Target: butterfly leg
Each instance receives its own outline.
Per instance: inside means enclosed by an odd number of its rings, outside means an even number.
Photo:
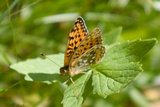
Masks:
[[[72,83],[74,84],[74,82],[71,76],[70,78],[69,78]]]

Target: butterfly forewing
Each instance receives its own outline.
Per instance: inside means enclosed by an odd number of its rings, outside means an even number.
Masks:
[[[84,21],[83,18],[79,17],[79,19],[78,17],[74,25],[74,26],[69,34],[69,39],[67,45],[67,47],[64,59],[64,66],[65,66],[69,65],[72,55],[73,57],[74,52],[77,48],[83,39],[88,35],[88,31]]]

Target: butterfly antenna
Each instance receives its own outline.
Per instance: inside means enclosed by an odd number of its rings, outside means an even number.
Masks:
[[[58,66],[61,67],[60,65],[56,63],[43,53],[40,54],[40,55],[45,58],[46,58]]]

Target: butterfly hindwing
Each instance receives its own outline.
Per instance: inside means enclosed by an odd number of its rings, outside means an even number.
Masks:
[[[96,45],[94,46],[90,49],[87,51],[81,56],[77,59],[76,58],[75,63],[74,65],[70,67],[70,71],[73,71],[69,73],[71,74],[69,75],[74,75],[78,74],[83,71],[89,68],[90,65],[98,63],[104,55],[105,51],[105,47],[102,45]]]
[[[84,21],[82,17],[79,17],[75,22],[74,26],[69,34],[69,39],[67,45],[67,47],[64,59],[64,66],[69,65],[69,63],[71,59],[72,55],[73,57],[74,52],[77,48],[83,39],[88,35],[88,31]]]

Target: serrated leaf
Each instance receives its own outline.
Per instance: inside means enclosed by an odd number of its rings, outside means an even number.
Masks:
[[[30,59],[29,59],[25,61],[20,62],[12,65],[9,67],[15,70],[20,73],[25,75],[25,79],[29,81],[38,81],[53,82],[55,80],[59,80],[60,82],[62,77],[59,74],[59,70],[60,66],[64,65],[63,64],[63,60],[64,56],[63,54],[58,54],[56,55],[50,55],[46,56],[50,59],[45,58],[47,59],[40,58]],[[56,63],[53,63],[54,62]],[[57,64],[59,65],[56,65]]]
[[[112,46],[111,46],[107,49],[106,50],[106,54],[102,62],[92,67],[93,71],[94,71],[92,79],[93,83],[92,82],[93,88],[93,92],[96,93],[104,98],[113,93],[114,93],[118,92],[134,79],[138,74],[138,73],[142,71],[141,64],[139,64],[139,62],[144,55],[155,45],[156,41],[155,39],[150,39],[146,40],[139,40],[130,42],[126,42],[121,44],[116,44]]]
[[[142,71],[141,64],[139,64],[139,62],[144,55],[153,47],[157,40],[153,39],[149,39],[151,40],[141,40],[129,42],[127,42],[120,44],[116,44],[111,46],[107,49],[106,50],[106,54],[102,62],[96,65],[91,66],[91,67],[93,71],[92,82],[93,88],[93,92],[96,93],[101,96],[106,97],[111,94],[114,93],[118,92],[136,77],[138,73]],[[58,66],[49,60],[47,59],[39,59],[41,58],[31,59],[26,61],[11,65],[10,67],[15,70],[25,75],[26,80],[36,80],[52,82],[55,80],[57,80],[61,81],[62,77],[60,77],[59,72],[59,67],[62,66],[63,62],[63,54],[59,54],[55,55],[49,55],[48,57],[60,66]],[[82,95],[84,91],[85,87],[86,84],[91,74],[91,72],[87,72],[86,74],[82,76],[65,90],[64,96],[62,104],[66,107],[78,107],[82,105],[83,99]]]
[[[89,79],[91,75],[91,71],[88,71],[87,73],[79,78],[73,83],[68,87],[66,89],[64,93],[64,97],[62,103],[63,103],[63,107],[81,107],[81,105],[83,101],[83,97],[82,97],[86,84]]]
[[[113,30],[106,34],[103,35],[107,35],[105,37],[107,38],[104,38],[104,42],[108,44],[108,45],[114,43],[118,38],[121,34],[122,30],[122,27],[120,27],[113,29]]]

